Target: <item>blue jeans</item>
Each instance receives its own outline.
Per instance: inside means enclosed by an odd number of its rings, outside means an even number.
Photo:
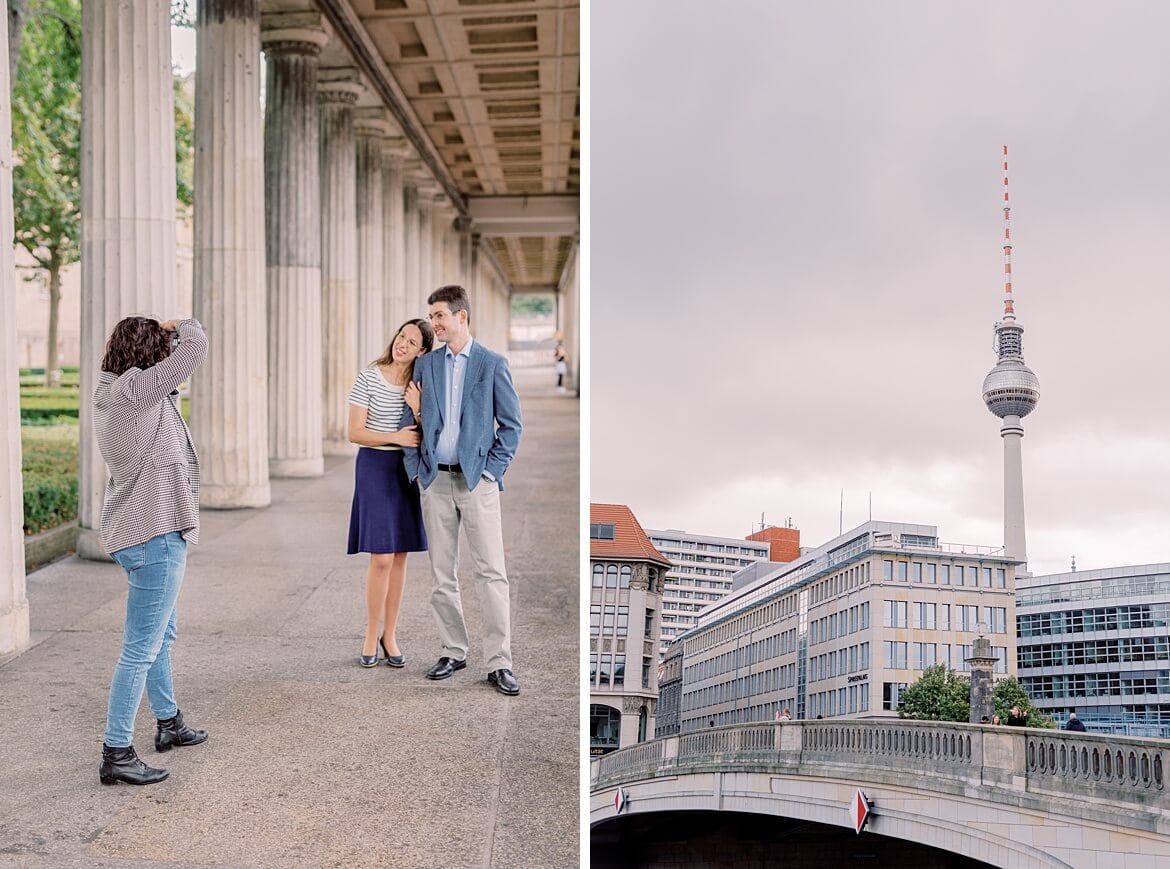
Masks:
[[[173,691],[170,651],[176,632],[176,605],[185,569],[187,545],[180,532],[171,532],[112,553],[113,558],[128,572],[129,589],[122,650],[113,677],[109,693],[107,723],[104,741],[109,747],[129,747],[132,743],[134,722],[145,686],[156,719],[170,719],[178,713]]]

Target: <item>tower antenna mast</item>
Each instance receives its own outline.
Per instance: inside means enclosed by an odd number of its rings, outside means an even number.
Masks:
[[[1012,246],[1010,224],[1010,211],[1011,213],[1009,190],[1008,159],[1008,148],[1004,144],[1003,153],[1004,189],[1003,193],[1004,201],[1003,209],[1004,217],[1004,245],[1003,243],[1005,280],[1004,293],[1004,320],[1011,321],[1015,319],[1012,289],[1012,271],[1011,258]]]

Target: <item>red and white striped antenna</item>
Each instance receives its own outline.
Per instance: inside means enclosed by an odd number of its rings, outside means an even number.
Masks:
[[[1012,248],[1010,232],[1010,207],[1008,169],[1008,148],[1004,144],[1003,149],[1004,191],[1004,247],[1005,292],[1004,307],[1004,320],[1015,320],[1012,290],[1012,278],[1011,255]]]

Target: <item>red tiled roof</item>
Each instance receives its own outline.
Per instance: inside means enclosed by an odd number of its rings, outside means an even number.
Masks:
[[[602,504],[590,503],[590,523],[612,524],[615,528],[615,540],[590,539],[590,557],[607,558],[625,558],[649,560],[668,567],[672,563],[657,550],[630,509],[624,505]]]

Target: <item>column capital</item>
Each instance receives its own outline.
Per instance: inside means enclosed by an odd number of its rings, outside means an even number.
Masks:
[[[340,103],[353,105],[366,91],[360,74],[354,67],[322,67],[318,74],[318,100],[323,103]]]
[[[331,40],[333,32],[327,20],[322,14],[315,12],[299,12],[295,13],[265,14],[261,17],[261,32],[260,39],[263,50],[288,53],[319,54],[321,48]]]
[[[471,218],[465,215],[460,215],[456,217],[454,226],[457,231],[465,234],[470,232],[472,226],[472,222]]]
[[[394,136],[401,136],[401,131],[394,122],[388,109],[380,107],[364,107],[356,109],[354,113],[354,127],[356,135],[383,138]]]
[[[390,135],[382,141],[382,155],[384,160],[400,168],[405,169],[408,157],[413,152],[406,138]]]

